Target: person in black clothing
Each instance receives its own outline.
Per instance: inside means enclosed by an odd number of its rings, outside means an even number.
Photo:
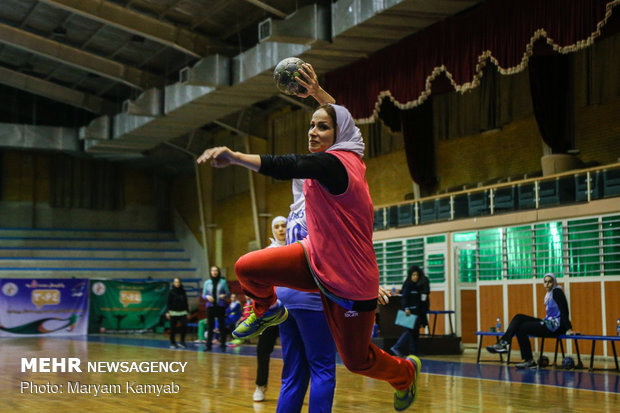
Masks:
[[[531,345],[528,336],[543,337],[556,337],[570,331],[572,327],[569,317],[569,309],[565,294],[558,285],[554,274],[549,273],[544,276],[544,286],[547,291],[544,301],[546,309],[546,317],[542,319],[522,314],[517,314],[511,321],[506,331],[497,344],[487,347],[487,350],[492,353],[507,353],[509,345],[514,335],[517,336],[523,362],[516,365],[517,368],[529,368],[536,367],[536,363],[533,359]]]
[[[172,287],[169,292],[167,304],[168,311],[167,311],[166,316],[170,321],[170,348],[186,348],[185,339],[187,324],[187,318],[189,310],[187,296],[181,281],[179,278],[174,278]],[[180,343],[177,345],[175,338],[177,330],[177,324],[180,324]]]
[[[430,284],[422,269],[419,266],[413,265],[408,268],[407,276],[401,288],[401,306],[407,316],[413,314],[417,316],[413,329],[406,329],[391,350],[394,354],[400,357],[404,354],[416,354],[420,328],[428,325],[427,313],[430,306],[429,293],[430,295]]]
[[[275,343],[279,336],[279,326],[273,326],[267,328],[259,337],[256,349],[257,366],[256,375],[256,389],[253,394],[253,402],[265,401],[265,394],[269,377],[270,357],[274,349]]]

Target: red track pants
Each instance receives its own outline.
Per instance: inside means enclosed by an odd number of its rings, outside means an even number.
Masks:
[[[340,356],[349,371],[376,379],[385,380],[398,390],[405,390],[412,382],[416,373],[413,363],[390,355],[371,343],[371,334],[376,311],[358,312],[345,309],[321,294],[325,315]],[[254,311],[259,317],[276,301],[275,286],[282,286],[304,291],[315,292],[319,291],[310,271],[302,245],[298,242],[284,247],[263,249],[249,253],[239,258],[235,266],[235,271],[241,285],[246,293],[254,299]]]

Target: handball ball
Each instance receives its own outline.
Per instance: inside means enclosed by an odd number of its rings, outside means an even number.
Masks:
[[[289,95],[294,95],[298,93],[305,93],[307,89],[295,81],[295,77],[303,76],[299,71],[299,69],[304,63],[304,61],[295,57],[290,57],[285,59],[284,59],[277,64],[274,71],[274,78],[277,88],[283,93]]]
[[[573,358],[571,357],[566,357],[562,360],[562,364],[563,368],[568,369],[576,368],[575,367],[575,363]]]

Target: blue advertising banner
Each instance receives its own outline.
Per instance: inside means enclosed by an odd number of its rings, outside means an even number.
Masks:
[[[0,337],[15,336],[58,335],[86,335],[88,324],[88,287],[89,283],[87,279],[0,279]]]

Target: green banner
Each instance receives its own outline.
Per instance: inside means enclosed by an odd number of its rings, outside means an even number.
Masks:
[[[166,310],[169,287],[169,282],[129,282],[106,280],[91,280],[90,301],[89,333],[94,333],[110,331],[143,331],[151,329],[158,325]]]

